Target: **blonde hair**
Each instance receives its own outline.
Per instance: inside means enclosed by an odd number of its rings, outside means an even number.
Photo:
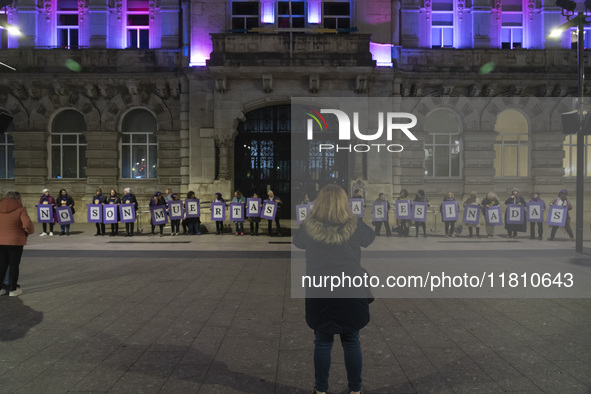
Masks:
[[[350,206],[349,200],[345,191],[342,187],[330,183],[322,188],[314,202],[313,208],[310,214],[310,218],[314,219],[321,222],[331,224],[343,224],[353,218],[354,216]]]

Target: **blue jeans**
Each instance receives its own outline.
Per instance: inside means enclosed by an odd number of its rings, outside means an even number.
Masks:
[[[70,231],[70,224],[65,224],[67,225],[60,225],[61,229],[62,232],[66,232],[69,233]]]
[[[340,334],[341,342],[343,348],[345,365],[347,373],[348,387],[350,391],[360,391],[362,382],[361,374],[362,370],[362,355],[359,338],[359,330],[354,332],[345,334]],[[315,390],[325,392],[328,390],[328,381],[331,362],[331,353],[334,340],[334,334],[327,334],[314,331],[315,335],[314,365],[315,369]]]
[[[244,231],[244,222],[235,222],[235,232],[239,233],[243,233]]]

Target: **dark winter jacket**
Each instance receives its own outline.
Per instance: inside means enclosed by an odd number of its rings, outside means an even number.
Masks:
[[[353,218],[342,225],[330,225],[308,218],[294,237],[294,246],[306,250],[306,275],[318,278],[327,275],[333,275],[364,276],[364,271],[360,264],[361,248],[369,246],[375,239],[375,232],[359,218]],[[337,289],[331,293],[330,287],[306,288],[306,323],[314,330],[325,333],[350,333],[360,329],[367,325],[370,319],[366,289],[362,287],[351,289]],[[319,297],[338,296],[343,295],[358,297],[359,298],[321,298]]]
[[[127,204],[131,203],[134,204],[135,209],[137,212],[138,207],[138,203],[136,198],[134,194],[127,194],[122,197],[121,201],[123,204]]]
[[[95,194],[92,199],[92,204],[103,204],[107,203],[107,197],[101,194],[102,195],[97,195]]]

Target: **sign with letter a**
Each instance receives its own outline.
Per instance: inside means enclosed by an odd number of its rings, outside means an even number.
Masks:
[[[350,199],[350,203],[352,211],[355,216],[363,218],[364,216],[364,200],[355,198],[354,199]]]
[[[261,205],[261,199],[259,198],[248,198],[247,201],[247,209],[246,216],[249,217],[259,217],[261,213],[260,211]]]
[[[503,224],[501,212],[501,207],[499,206],[494,206],[492,207],[487,207],[485,211],[485,220],[487,225],[494,226],[502,226]]]
[[[542,202],[527,202],[526,205],[526,220],[529,222],[539,222],[543,223],[543,217],[544,211]]]

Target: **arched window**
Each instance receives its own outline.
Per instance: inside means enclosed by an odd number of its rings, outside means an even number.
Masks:
[[[425,175],[428,177],[461,177],[461,145],[460,138],[461,126],[460,121],[455,113],[445,109],[437,109],[427,115],[425,126],[425,130],[429,133],[425,141]]]
[[[563,164],[565,172],[565,177],[575,177],[577,174],[577,135],[567,135],[564,141],[564,149],[565,155],[563,160]],[[589,176],[591,173],[591,161],[588,160],[591,155],[590,137],[586,135],[585,140],[585,154],[584,158],[585,166],[585,171],[584,176]]]
[[[9,136],[8,133],[3,133],[5,134],[0,134],[0,179],[10,179],[14,178],[13,172],[14,164],[13,149],[14,151],[14,143],[12,137]],[[8,132],[14,130],[14,125],[12,124],[8,127],[7,132]]]
[[[86,178],[86,159],[85,155],[86,147],[86,139],[81,133],[87,129],[85,120],[82,114],[75,110],[66,110],[59,113],[53,120],[51,131],[51,178]]]
[[[529,153],[528,124],[526,118],[519,112],[515,110],[505,110],[498,115],[494,130],[499,133],[496,140],[495,147],[495,177],[527,177],[529,174]]]
[[[157,177],[157,141],[156,137],[157,125],[155,118],[149,111],[141,109],[134,109],[124,116],[122,124],[121,156],[122,160],[121,166],[122,170],[122,178],[133,178],[140,179]]]

